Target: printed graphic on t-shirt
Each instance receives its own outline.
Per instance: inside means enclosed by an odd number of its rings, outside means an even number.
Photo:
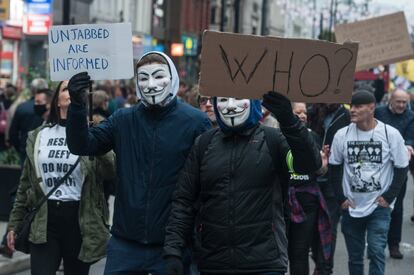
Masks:
[[[354,192],[366,193],[381,190],[381,185],[379,180],[382,164],[382,141],[347,141],[347,148],[348,162],[353,169],[353,174],[351,178],[351,191]]]
[[[68,164],[70,156],[70,151],[66,149],[51,149],[58,147],[62,148],[62,146],[66,147],[67,146],[65,138],[49,138],[45,150],[48,151],[48,156],[49,162],[44,162],[41,164],[43,172],[45,176],[44,182],[48,188],[52,188],[57,185],[59,180],[70,170],[73,164]],[[72,186],[76,187],[76,182],[70,174],[63,184],[67,186]],[[63,193],[58,189],[55,193],[55,197],[60,197]]]
[[[38,163],[42,178],[45,191],[48,192],[59,183],[61,179],[73,166],[77,160],[78,156],[71,154],[67,146],[65,128],[59,126],[55,126],[50,128],[44,128],[41,133],[39,148]],[[69,200],[79,200],[83,181],[83,176],[78,165],[74,170],[54,193],[49,199],[68,201]]]

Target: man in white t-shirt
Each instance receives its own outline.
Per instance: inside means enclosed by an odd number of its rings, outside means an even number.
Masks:
[[[396,129],[379,121],[374,118],[375,104],[375,98],[372,93],[363,91],[353,94],[350,111],[351,119],[351,124],[338,131],[333,140],[329,162],[331,182],[335,185],[336,195],[343,211],[342,228],[346,243],[349,258],[348,265],[350,274],[355,275],[364,274],[364,257],[365,243],[368,242],[368,257],[370,261],[370,269],[369,274],[385,274],[385,250],[392,208],[396,197],[407,175],[408,163],[408,153],[402,137]]]

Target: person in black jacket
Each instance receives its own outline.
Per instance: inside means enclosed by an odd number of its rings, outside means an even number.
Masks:
[[[411,155],[414,154],[414,112],[408,109],[408,106],[410,98],[408,94],[404,90],[398,89],[391,94],[389,105],[376,108],[375,113],[375,118],[396,128],[400,133],[404,139],[407,148]],[[388,234],[388,244],[390,256],[395,259],[402,259],[403,255],[399,249],[399,245],[401,241],[402,234],[403,212],[403,201],[405,196],[407,184],[407,179],[401,188],[400,192],[397,197],[394,208],[391,214],[390,228]]]
[[[194,142],[195,138],[211,127],[208,117],[199,110],[177,100],[176,96],[179,84],[178,73],[171,59],[162,52],[149,52],[140,59],[136,67],[137,94],[142,99],[139,104],[132,107],[117,110],[107,119],[89,128],[86,120],[87,108],[84,99],[86,91],[90,85],[90,77],[86,72],[75,75],[69,81],[68,88],[71,99],[66,130],[69,150],[76,155],[100,155],[113,149],[116,155],[117,179],[113,225],[111,229],[112,236],[108,244],[105,274],[111,275],[120,274],[150,274],[158,275],[165,274],[165,264],[162,258],[165,228],[171,205],[171,197],[176,185],[178,175]]]
[[[19,155],[22,166],[26,157],[26,151],[25,151],[28,132],[36,128],[42,124],[43,119],[35,114],[34,105],[34,97],[37,91],[48,88],[48,84],[45,79],[39,78],[35,78],[31,83],[30,89],[31,93],[31,99],[19,105],[17,108],[11,123],[9,135],[9,142],[14,146]]]
[[[349,125],[350,123],[350,115],[348,110],[341,104],[314,104],[309,116],[310,128],[319,135],[321,141],[320,148],[330,148],[335,135],[338,130]],[[312,247],[312,252],[315,263],[315,272],[320,275],[332,274],[334,265],[334,255],[336,244],[337,228],[340,218],[340,206],[337,201],[332,183],[328,181],[330,170],[325,174],[317,178],[318,184],[326,201],[328,208],[331,221],[332,235],[332,244],[330,257],[327,260],[323,253],[323,248],[319,241],[315,242]]]
[[[181,275],[183,251],[188,245],[187,238],[192,236],[193,228],[197,229],[194,251],[201,274],[284,274],[287,270],[288,259],[287,254],[287,243],[284,216],[284,202],[289,176],[288,163],[292,165],[295,171],[305,174],[314,172],[322,166],[320,155],[307,129],[293,113],[290,101],[286,97],[274,92],[269,92],[263,96],[263,105],[275,115],[281,126],[280,130],[263,126],[258,123],[262,115],[260,101],[254,100],[219,97],[214,99],[214,107],[219,128],[206,133],[197,138],[179,178],[173,198],[171,214],[166,229],[166,238],[164,246],[164,256],[167,262],[167,275]]]

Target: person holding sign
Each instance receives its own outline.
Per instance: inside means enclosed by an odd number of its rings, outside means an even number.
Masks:
[[[104,196],[103,187],[98,178],[111,179],[115,177],[114,154],[108,154],[91,160],[82,156],[78,165],[78,157],[70,152],[67,146],[66,125],[67,112],[70,100],[66,82],[60,83],[52,99],[49,117],[47,123],[29,133],[26,149],[27,155],[8,228],[8,246],[14,250],[15,236],[16,229],[20,226],[27,211],[33,207],[60,182],[61,178],[71,171],[71,167],[75,167],[68,177],[48,198],[47,202],[40,207],[31,225],[30,240],[31,244],[30,248],[31,274],[36,275],[55,275],[63,258],[64,273],[70,275],[88,275],[90,265],[105,256],[105,245],[109,237],[108,222],[108,210]],[[84,115],[83,120],[87,121]]]
[[[177,189],[174,194],[169,222],[166,228],[166,239],[164,247],[168,275],[183,275],[183,253],[188,245],[187,240],[196,226],[196,252],[200,274],[260,274],[277,275],[286,273],[288,264],[287,243],[284,215],[284,203],[286,199],[289,177],[289,168],[302,174],[313,173],[320,169],[322,164],[319,152],[308,130],[293,113],[291,103],[286,97],[274,92],[269,92],[263,96],[263,106],[273,113],[281,125],[280,130],[264,126],[259,123],[262,116],[260,100],[239,99],[223,97],[214,97],[214,108],[219,128],[202,134],[196,141],[189,155],[177,184]],[[196,202],[199,206],[196,211]]]
[[[211,127],[208,117],[200,111],[177,100],[176,96],[179,85],[178,73],[171,59],[161,52],[150,52],[143,56],[136,65],[137,94],[141,99],[141,103],[130,108],[117,110],[113,115],[99,124],[89,128],[85,118],[87,111],[85,95],[91,81],[88,73],[79,73],[71,78],[68,86],[72,102],[69,109],[67,132],[69,149],[73,153],[81,155],[100,155],[113,149],[117,157],[118,184],[116,188],[115,207],[111,238],[108,244],[105,274],[148,274],[165,274],[165,264],[162,258],[162,251],[165,235],[165,227],[170,210],[172,193],[175,189],[179,171],[182,167],[196,137]]]

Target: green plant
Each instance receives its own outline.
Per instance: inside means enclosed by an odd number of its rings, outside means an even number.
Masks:
[[[20,161],[19,156],[17,152],[14,148],[10,148],[3,151],[0,151],[0,165],[20,165]]]

